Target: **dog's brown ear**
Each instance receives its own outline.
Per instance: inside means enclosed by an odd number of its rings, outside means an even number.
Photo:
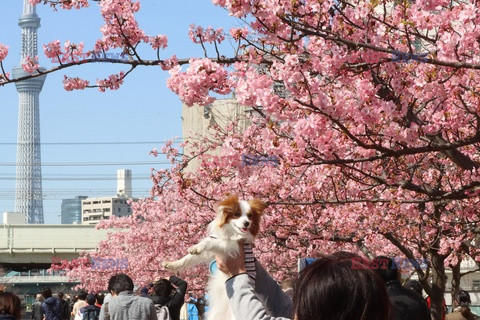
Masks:
[[[264,202],[259,199],[255,198],[256,199],[253,199],[248,202],[252,209],[252,210],[256,212],[257,214],[262,215],[264,210],[266,209],[268,205]]]
[[[234,194],[227,194],[226,198],[219,202],[218,205],[219,208],[223,206],[228,207],[232,207],[236,205],[238,205],[238,195]]]
[[[219,227],[221,227],[229,221],[230,218],[234,216],[236,212],[240,210],[238,196],[238,195],[234,194],[227,196],[225,199],[218,203],[217,215],[221,216]]]

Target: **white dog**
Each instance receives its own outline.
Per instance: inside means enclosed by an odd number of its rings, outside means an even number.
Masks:
[[[168,269],[174,271],[179,271],[189,267],[204,263],[209,263],[217,256],[227,257],[228,256],[235,256],[239,251],[239,240],[244,240],[245,243],[252,243],[259,232],[259,225],[261,216],[267,205],[260,200],[254,199],[247,201],[239,200],[237,195],[230,195],[218,204],[217,215],[214,221],[209,224],[209,232],[210,236],[203,239],[198,243],[188,249],[188,254],[177,261],[169,262],[163,262],[163,266]],[[229,277],[219,270],[215,274],[210,277],[207,289],[209,293],[209,303],[208,320],[233,320],[235,319],[231,310],[225,288],[225,282]]]

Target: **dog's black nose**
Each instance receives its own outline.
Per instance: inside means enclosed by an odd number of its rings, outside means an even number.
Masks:
[[[244,223],[244,227],[248,227],[250,224],[250,222],[248,221],[244,221],[243,225]]]

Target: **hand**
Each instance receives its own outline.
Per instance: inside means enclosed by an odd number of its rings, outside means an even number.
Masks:
[[[216,256],[216,261],[218,269],[230,277],[246,272],[245,263],[245,257],[243,247],[243,245],[239,245],[240,249],[238,255],[234,257],[229,256],[225,257]]]

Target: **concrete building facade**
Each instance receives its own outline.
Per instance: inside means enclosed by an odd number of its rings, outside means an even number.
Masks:
[[[111,216],[129,216],[132,212],[129,200],[135,201],[139,199],[132,199],[132,174],[131,170],[121,169],[117,171],[117,189],[116,196],[107,197],[87,198],[81,201],[81,224],[95,224],[104,219],[110,219]]]
[[[121,197],[101,197],[99,198],[88,198],[82,201],[82,224],[94,224],[98,223],[101,219],[110,219],[111,216],[127,216],[132,213],[130,204],[128,204],[129,198]]]
[[[25,224],[26,220],[25,214],[20,212],[3,212],[3,224]]]
[[[208,138],[213,139],[214,135],[217,130],[225,130],[233,121],[237,122],[234,130],[243,131],[250,123],[249,119],[254,112],[253,109],[244,106],[238,103],[235,98],[215,100],[212,104],[205,106],[195,106],[189,107],[184,104],[182,107],[182,126],[183,140],[189,142],[184,148],[184,152],[187,156],[192,154],[192,147],[191,143],[198,142],[203,138]],[[188,170],[193,170],[198,167],[198,161],[193,159],[188,166]]]

